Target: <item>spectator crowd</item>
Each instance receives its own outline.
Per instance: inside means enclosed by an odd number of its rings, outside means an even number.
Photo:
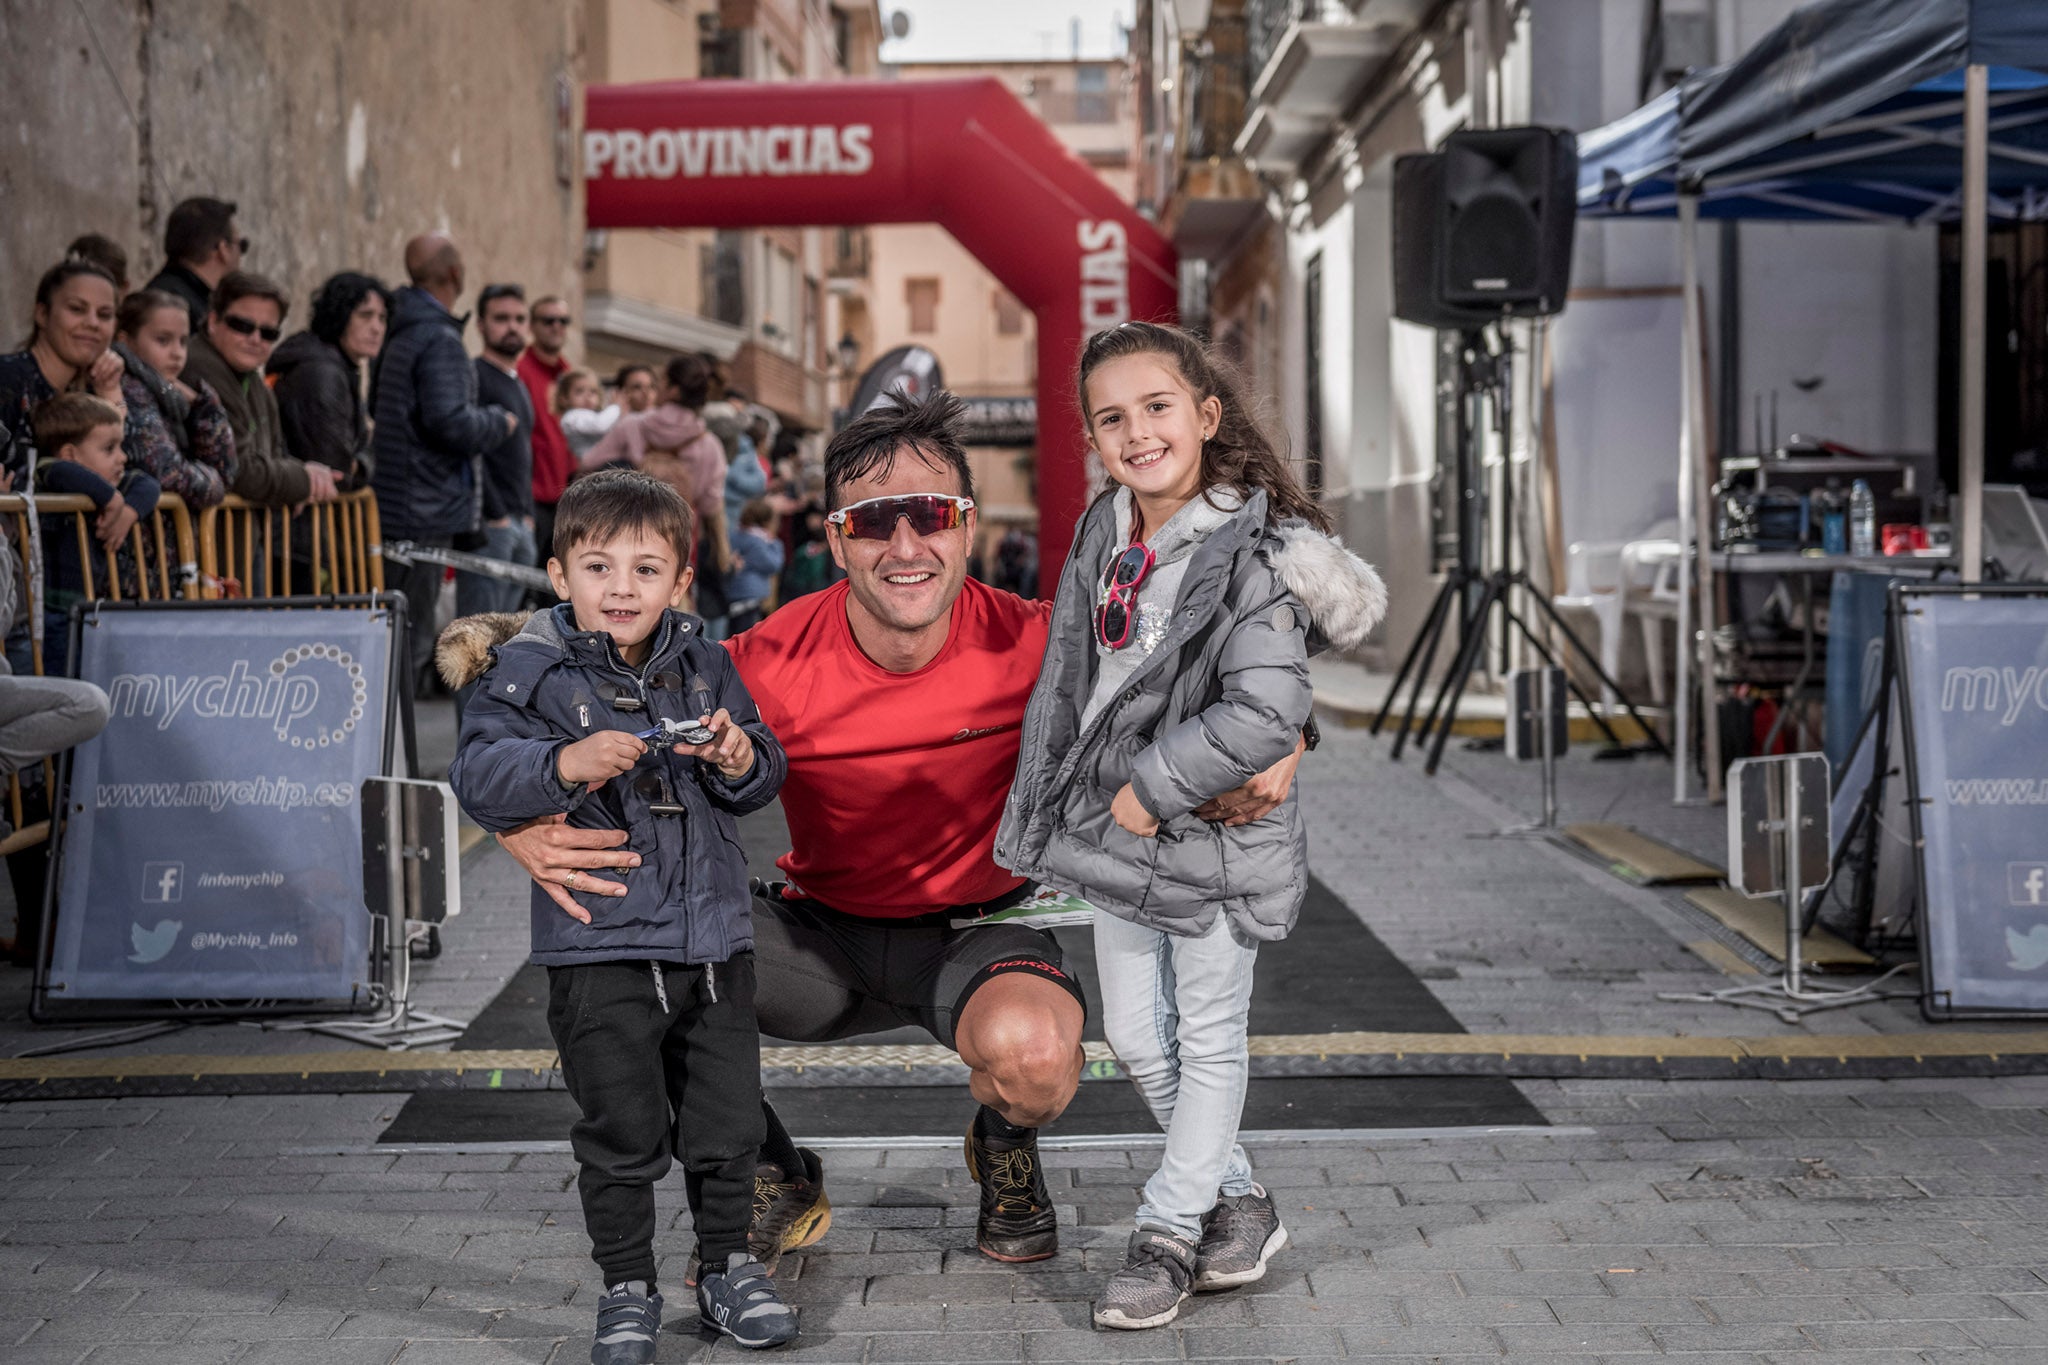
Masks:
[[[40,546],[8,544],[0,585],[7,658],[15,674],[66,675],[70,606],[107,590],[105,565],[113,564],[123,596],[133,595],[148,541],[130,534],[172,493],[195,515],[234,497],[256,507],[287,510],[301,529],[306,509],[364,488],[374,489],[383,545],[449,549],[528,569],[550,558],[554,509],[571,481],[606,464],[636,465],[678,489],[701,520],[694,605],[714,639],[753,623],[780,602],[826,586],[839,574],[824,543],[823,505],[796,434],[730,384],[725,364],[713,354],[682,355],[601,376],[568,354],[574,319],[568,301],[509,282],[472,283],[462,251],[447,233],[425,233],[406,244],[397,288],[368,272],[339,271],[313,291],[304,329],[285,335],[295,300],[250,263],[256,251],[231,202],[202,196],[178,203],[165,223],[163,268],[132,290],[125,252],[101,234],[84,234],[38,280],[28,334],[0,362],[0,492],[89,497],[94,546],[83,546],[70,515],[42,514]],[[390,557],[384,582],[406,594],[413,620],[410,662],[416,689],[434,686],[428,660],[442,614],[515,610],[538,597],[515,578]],[[260,595],[277,565],[257,565],[255,582],[229,586]],[[295,564],[309,567],[303,529],[289,537]]]

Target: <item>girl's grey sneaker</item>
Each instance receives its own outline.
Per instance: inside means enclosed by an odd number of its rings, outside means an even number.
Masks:
[[[646,1281],[633,1281],[613,1286],[600,1298],[591,1354],[592,1365],[645,1365],[655,1359],[662,1305],[660,1293],[651,1291]]]
[[[721,1269],[713,1263],[704,1265],[697,1288],[697,1302],[702,1323],[733,1338],[738,1345],[751,1349],[770,1347],[793,1341],[799,1333],[796,1311],[782,1301],[765,1269],[746,1252],[733,1252]]]
[[[1126,1330],[1145,1329],[1163,1325],[1176,1318],[1181,1304],[1190,1297],[1196,1251],[1194,1243],[1159,1229],[1142,1227],[1130,1238],[1124,1267],[1111,1277],[1094,1309],[1093,1320],[1097,1327]]]
[[[1261,1280],[1270,1259],[1288,1244],[1288,1235],[1279,1218],[1274,1202],[1262,1187],[1254,1184],[1249,1194],[1223,1197],[1203,1219],[1203,1232],[1196,1259],[1194,1290],[1198,1292],[1220,1291]]]

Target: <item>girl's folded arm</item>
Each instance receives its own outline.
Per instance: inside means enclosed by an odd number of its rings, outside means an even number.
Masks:
[[[1314,702],[1308,677],[1304,609],[1283,591],[1260,609],[1241,615],[1218,657],[1222,697],[1199,713],[1167,729],[1133,760],[1132,784],[1139,801],[1161,822],[1189,813],[1217,795],[1234,789],[1292,753]]]

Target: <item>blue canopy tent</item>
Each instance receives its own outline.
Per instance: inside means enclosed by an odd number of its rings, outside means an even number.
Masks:
[[[2048,0],[1820,0],[1797,11],[1735,62],[1686,75],[1679,85],[1631,114],[1580,137],[1579,211],[1586,216],[1674,215],[1680,220],[1686,355],[1680,484],[1681,534],[1695,568],[1695,591],[1680,595],[1678,656],[1673,748],[1688,752],[1691,668],[1710,669],[1712,569],[1702,530],[1706,480],[1704,401],[1696,365],[1701,336],[1695,224],[1698,217],[1833,221],[1923,222],[1960,216],[1963,241],[1960,434],[1959,555],[1966,582],[1981,573],[1985,228],[1987,220],[2048,217]],[[1719,752],[1715,708],[1701,714],[1707,754]],[[1675,780],[1677,800],[1687,799],[1688,765],[1680,762]],[[1722,775],[1710,761],[1706,795],[1718,800]]]

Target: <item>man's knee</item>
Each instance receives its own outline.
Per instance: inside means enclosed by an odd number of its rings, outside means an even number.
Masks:
[[[1057,1116],[1070,1101],[1079,1080],[1082,1057],[1079,1042],[1083,1013],[1079,1002],[1058,987],[1020,975],[994,978],[970,999],[955,1035],[964,1061],[987,1078],[1001,1100],[1006,1119],[1022,1126],[1036,1126]]]

